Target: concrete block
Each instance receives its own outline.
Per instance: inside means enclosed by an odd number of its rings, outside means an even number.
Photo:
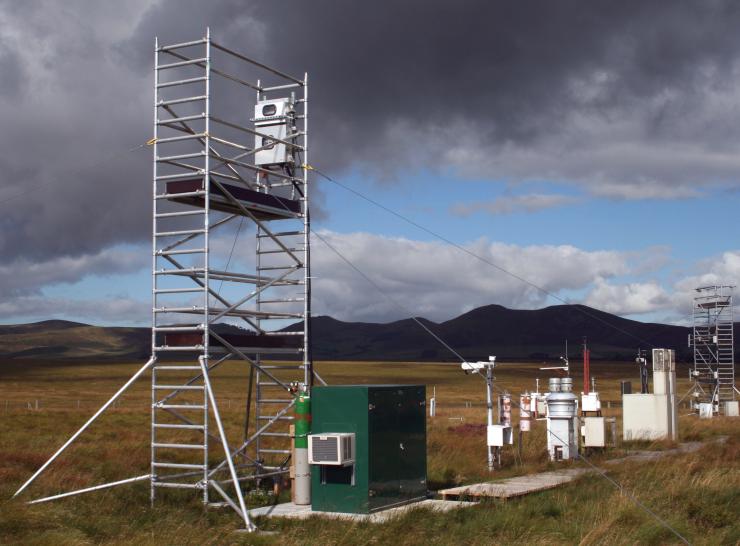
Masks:
[[[740,405],[738,401],[725,401],[723,404],[723,412],[725,416],[734,417],[740,416]]]
[[[605,447],[606,443],[606,430],[604,417],[585,417],[583,426],[584,438],[584,447]]]
[[[676,398],[671,395],[647,394],[625,394],[623,398],[623,440],[644,440],[675,439],[672,423],[676,422],[672,415],[676,408],[675,402],[671,405],[671,398]]]

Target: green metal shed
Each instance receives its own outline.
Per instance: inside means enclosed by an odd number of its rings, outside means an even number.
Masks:
[[[427,494],[426,471],[426,423],[425,414],[426,394],[424,385],[345,385],[316,387],[311,392],[312,416],[312,434],[355,432],[355,464],[347,466],[312,465],[312,510],[352,513],[366,513],[424,498]]]

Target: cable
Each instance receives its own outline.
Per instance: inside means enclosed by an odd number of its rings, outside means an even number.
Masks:
[[[547,296],[575,309],[592,319],[600,322],[617,331],[653,348],[653,344],[636,335],[616,326],[578,306],[573,304],[542,287],[473,252],[459,244],[424,226],[352,188],[338,181],[316,168],[312,167],[315,172],[327,180],[335,184],[404,221],[488,265],[534,288]]]
[[[370,284],[385,298],[409,316],[417,324],[461,361],[467,361],[453,347],[414,316],[411,311],[388,295],[384,290],[315,230],[310,233],[319,239],[343,261]],[[329,180],[336,183],[370,202],[448,243],[478,259],[504,272],[569,305],[567,302],[536,285],[477,255],[457,244],[410,220],[365,196],[335,181],[323,173],[311,167],[310,168]],[[623,493],[625,493],[632,502],[652,517],[686,544],[691,544],[688,540],[664,520],[646,506],[614,479],[610,478],[605,472],[594,465],[583,455],[577,453],[577,457],[584,461]],[[630,334],[582,310],[586,314],[628,335]],[[500,393],[505,392],[494,383],[492,387]],[[565,444],[563,439],[550,432],[555,437]],[[521,409],[520,405],[512,400],[513,405]],[[238,236],[242,224],[240,223],[236,236]],[[232,248],[232,254],[236,243],[236,237]],[[286,206],[281,202],[282,206],[288,210]],[[637,336],[632,335],[636,340]]]
[[[104,158],[90,164],[85,167],[85,169],[90,169],[118,157],[153,144],[153,139],[128,149],[115,152]],[[32,192],[28,190],[4,199],[0,201],[0,205],[4,204],[29,194]],[[23,185],[36,188],[50,184],[56,181],[54,178],[49,180],[41,181],[34,183]],[[80,173],[84,169],[78,169],[69,175],[69,176]]]
[[[580,453],[576,453],[576,458],[583,461],[594,470],[618,489],[622,493],[628,496],[629,499],[637,506],[653,517],[658,522],[673,533],[687,545],[692,544],[667,522],[650,509],[626,489],[619,482],[608,476],[606,472],[592,463],[586,456]],[[501,394],[511,394],[492,383],[493,388]],[[548,431],[551,435],[564,444],[568,443],[552,431]],[[509,400],[514,407],[522,410],[522,406],[513,399]]]
[[[415,317],[412,312],[397,301],[393,299],[380,288],[377,284],[358,268],[347,258],[343,255],[322,236],[315,231],[311,233],[316,236],[341,259],[349,266],[360,275],[369,283],[375,287],[381,295],[404,312],[409,315],[411,319],[415,322],[453,354],[462,361],[466,360],[453,348],[440,337]]]
[[[360,275],[378,291],[381,295],[400,309],[405,313],[410,315],[413,320],[441,344],[463,362],[467,361],[457,351],[420,321],[407,309],[397,301],[393,299],[376,283],[371,279],[316,231],[311,233],[316,236],[351,268]],[[584,461],[629,498],[634,504],[651,516],[664,527],[670,531],[686,544],[690,546],[690,542],[667,522],[646,506],[614,479],[608,476],[603,470],[598,468],[583,455],[577,453],[577,458]],[[494,383],[493,388],[502,394],[508,394]],[[550,430],[551,434],[561,442],[567,443],[561,438]],[[522,408],[519,404],[512,400],[511,404],[520,409]]]
[[[666,521],[645,505],[631,493],[622,486],[619,482],[608,476],[606,472],[589,461],[586,457],[579,453],[578,452],[577,458],[585,462],[594,470],[618,489],[621,493],[626,495],[634,504],[653,517],[657,521],[687,545],[692,543],[687,539]],[[562,442],[564,441],[551,432],[551,433]]]
[[[229,255],[225,266],[223,271],[228,271],[233,254],[237,241],[239,235],[243,225],[245,218],[242,216],[239,223]],[[218,296],[219,295],[224,282],[222,278],[217,291]]]

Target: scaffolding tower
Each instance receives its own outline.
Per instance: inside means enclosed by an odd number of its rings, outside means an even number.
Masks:
[[[308,141],[308,80],[277,70],[213,41],[209,29],[202,39],[163,46],[155,43],[154,90],[152,209],[152,323],[150,360],[16,492],[20,493],[137,379],[151,369],[151,466],[149,474],[34,501],[41,502],[131,482],[149,480],[152,504],[161,488],[194,490],[206,505],[228,505],[239,514],[248,530],[253,529],[242,491],[246,482],[285,479],[290,468],[292,411],[298,395],[308,395],[315,378],[310,351],[310,234]],[[234,413],[219,406],[216,368],[239,362],[245,401],[237,424]],[[255,234],[248,244],[237,244],[240,232]]]
[[[707,402],[711,402],[715,412],[719,411],[719,406],[721,402],[734,400],[736,392],[735,383],[733,317],[733,286],[724,285],[697,287],[693,303],[693,326],[690,343],[693,348],[694,360],[692,374],[695,384],[695,392]]]

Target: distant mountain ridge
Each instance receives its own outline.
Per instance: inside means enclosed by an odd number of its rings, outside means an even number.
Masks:
[[[34,323],[14,325],[0,325],[0,358],[5,359],[66,360],[127,360],[148,358],[151,330],[147,328],[125,327],[101,327],[63,320],[48,320]]]
[[[679,359],[687,360],[692,356],[687,346],[689,327],[634,321],[581,305],[559,305],[536,310],[516,310],[497,305],[487,305],[472,310],[450,320],[438,323],[422,318],[417,319],[452,347],[464,358],[470,360],[496,355],[501,359],[524,360],[557,360],[564,352],[565,339],[569,340],[571,356],[579,354],[583,336],[587,337],[593,359],[632,360],[638,348],[663,347],[676,349]],[[149,355],[151,329],[131,327],[102,327],[61,320],[49,320],[30,324],[0,325],[0,359],[64,360],[106,360],[125,361],[146,359]],[[319,360],[448,361],[459,360],[411,318],[387,323],[344,322],[325,315],[312,318],[313,359]],[[219,331],[239,330],[229,325],[218,325]],[[284,329],[290,332],[301,328],[300,324],[295,324]]]
[[[683,360],[691,357],[687,344],[689,327],[634,321],[581,305],[559,305],[537,310],[512,310],[499,305],[485,305],[445,322],[437,323],[420,318],[424,325],[441,338],[466,359],[480,359],[496,354],[500,359],[555,360],[565,353],[565,339],[569,340],[569,352],[571,356],[581,353],[579,347],[585,335],[594,359],[633,360],[638,348],[663,347],[674,348]],[[455,356],[411,319],[406,319],[386,324],[343,322],[327,316],[313,318],[314,358],[321,360],[354,360],[366,359],[389,360],[456,360]]]

